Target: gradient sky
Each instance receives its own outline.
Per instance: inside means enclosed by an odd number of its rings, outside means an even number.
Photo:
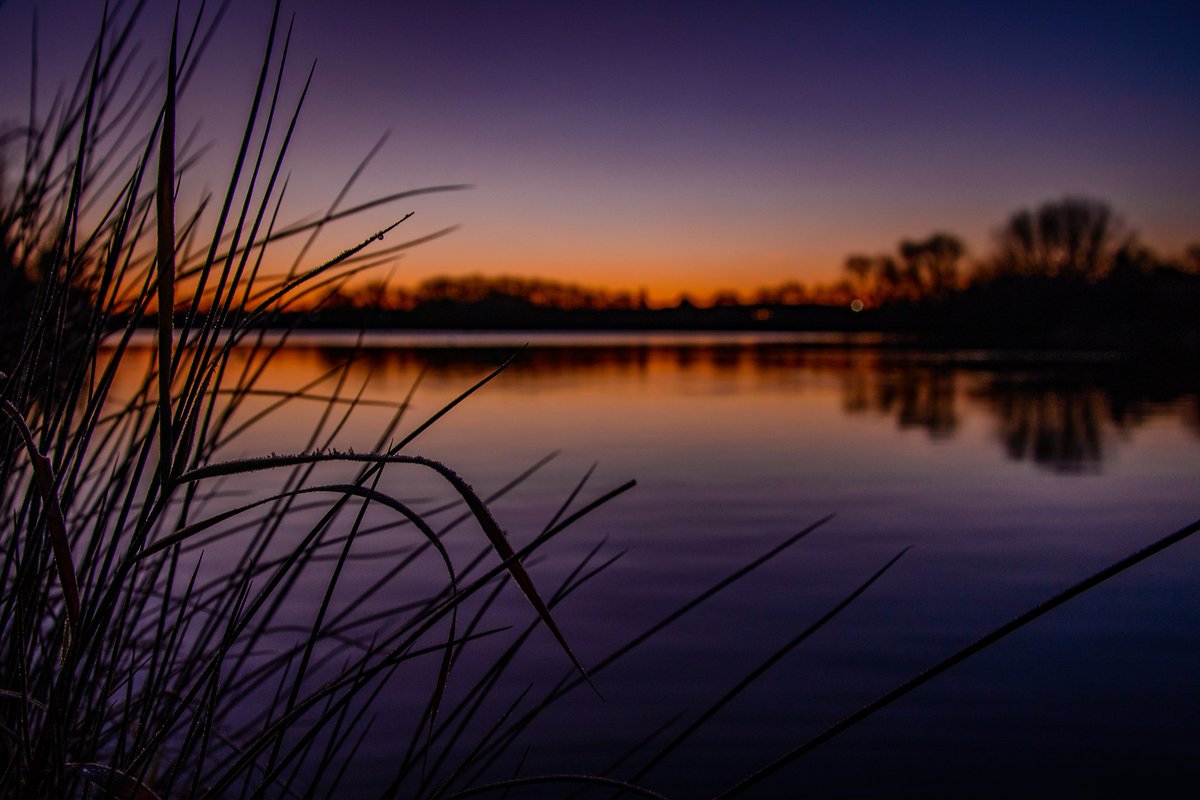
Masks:
[[[987,254],[991,234],[1014,210],[1073,193],[1108,200],[1151,246],[1171,254],[1200,239],[1200,3],[584,3],[414,3],[307,0],[283,4],[297,18],[292,50],[292,97],[313,58],[318,68],[291,157],[289,207],[295,217],[324,209],[353,168],[386,130],[392,135],[348,201],[426,184],[472,182],[472,191],[419,199],[388,212],[417,211],[407,226],[413,236],[460,222],[458,233],[413,251],[397,268],[396,279],[406,284],[435,273],[503,272],[670,292],[837,278],[847,253],[889,251],[900,238],[946,229],[965,238],[975,256]],[[266,2],[239,2],[226,19],[185,109],[214,146],[202,168],[209,184],[221,187],[257,72],[271,6]],[[40,8],[43,86],[67,71],[96,27],[97,3],[0,1],[0,119],[24,114],[30,9]],[[143,36],[147,53],[161,59],[172,4],[151,0]],[[331,250],[382,223],[386,214],[337,231]]]

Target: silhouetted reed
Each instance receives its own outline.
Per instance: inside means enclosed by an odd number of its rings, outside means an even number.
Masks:
[[[324,414],[299,453],[251,459],[224,456],[247,423],[237,410],[262,394],[256,380],[287,337],[269,343],[254,330],[310,291],[319,294],[363,268],[359,255],[411,213],[325,262],[278,277],[259,271],[269,245],[281,239],[315,231],[332,218],[448,186],[400,193],[298,226],[276,225],[281,170],[296,112],[277,153],[269,151],[267,131],[281,123],[278,99],[290,36],[271,29],[246,129],[216,221],[201,233],[207,198],[183,220],[175,202],[186,160],[176,149],[177,96],[200,57],[215,21],[203,16],[172,36],[164,79],[139,83],[123,107],[116,103],[140,6],[127,15],[105,15],[79,90],[46,121],[30,119],[19,175],[2,215],[7,344],[2,391],[5,544],[0,572],[3,588],[3,794],[27,796],[221,796],[251,785],[288,794],[299,779],[310,793],[335,791],[339,765],[363,735],[362,707],[383,680],[416,662],[430,695],[414,741],[431,738],[455,657],[467,643],[496,634],[465,614],[474,595],[502,584],[524,595],[574,667],[585,674],[523,564],[532,552],[629,483],[563,514],[534,542],[515,549],[479,494],[448,466],[405,452],[414,439],[499,370],[401,437],[408,401],[393,403],[393,415],[370,454],[334,450],[337,433],[361,402],[344,378],[324,397]],[[359,544],[376,533],[363,525],[368,508],[386,510],[417,542],[388,576],[347,603],[332,601]],[[432,595],[414,594],[366,634],[364,600],[405,580],[408,567],[425,554],[444,565],[446,588]],[[280,648],[281,613],[307,573],[332,558],[322,604],[299,642],[265,658],[264,649]],[[454,495],[459,517],[444,521],[446,508],[418,511],[385,489],[396,466],[429,472]],[[454,565],[441,537],[464,522],[476,524],[494,564]],[[236,538],[235,562],[215,578],[203,569],[196,546]],[[154,354],[136,381],[130,343],[139,324],[156,319]],[[106,137],[115,118],[144,111],[145,131],[113,142]],[[257,498],[222,491],[239,475],[272,475]],[[314,397],[300,389],[277,398],[278,408]],[[145,85],[159,86],[165,99],[154,109]],[[262,707],[248,718],[237,712],[246,701]],[[118,375],[132,394],[113,396]],[[330,484],[328,466],[349,466]],[[115,157],[129,149],[133,167]]]

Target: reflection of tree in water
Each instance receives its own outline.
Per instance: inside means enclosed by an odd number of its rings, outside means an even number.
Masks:
[[[841,371],[847,362],[847,355],[819,349],[812,351],[785,344],[725,343],[678,344],[640,343],[636,344],[534,345],[422,346],[369,346],[358,349],[342,346],[317,346],[313,351],[330,367],[349,359],[382,370],[406,370],[428,368],[439,372],[471,374],[492,369],[517,353],[509,372],[547,374],[572,373],[645,373],[653,363],[668,364],[674,369],[684,372],[701,369],[727,373],[749,370],[763,376],[782,371]]]
[[[1021,385],[1020,381],[998,380],[991,384],[986,399],[999,424],[999,436],[1009,457],[1018,460],[1030,459],[1061,472],[1093,471],[1099,468],[1104,455],[1107,428],[1124,426],[1114,420],[1107,400],[1102,390],[1083,387],[1071,387],[1042,389]]]
[[[1112,436],[1132,431],[1155,416],[1176,412],[1187,429],[1200,436],[1200,388],[1192,371],[1155,364],[1138,367],[1126,364],[1059,365],[1031,368],[1028,364],[912,362],[865,358],[843,361],[840,376],[843,406],[847,413],[880,413],[893,417],[900,428],[921,428],[937,439],[954,435],[960,422],[955,403],[964,382],[973,385],[969,395],[997,422],[997,437],[1010,459],[1027,460],[1065,474],[1099,470]]]
[[[996,421],[997,438],[1008,456],[1066,473],[1098,470],[1115,435],[1134,430],[1153,417],[1174,414],[1190,432],[1200,437],[1200,366],[1155,363],[1033,364],[1029,362],[960,361],[947,357],[862,348],[820,348],[771,343],[644,344],[565,346],[533,346],[523,351],[509,371],[509,381],[556,376],[588,381],[603,373],[645,375],[663,368],[679,372],[708,371],[718,376],[747,373],[771,384],[822,375],[838,381],[844,411],[849,414],[877,414],[893,418],[900,428],[921,430],[937,440],[956,435],[962,418],[961,400],[965,397]],[[332,365],[351,357],[382,371],[430,369],[453,374],[476,375],[501,363],[517,349],[511,346],[447,347],[370,347],[355,351],[333,347],[319,348],[320,357]]]
[[[1191,373],[1160,364],[1136,368],[1121,363],[1029,371],[995,372],[976,394],[999,422],[998,435],[1010,458],[1029,459],[1063,473],[1099,470],[1112,436],[1133,431],[1154,416],[1177,411],[1184,425],[1199,435],[1200,427],[1194,423],[1200,395]]]
[[[895,417],[899,427],[922,429],[935,438],[946,438],[954,435],[959,423],[955,403],[957,391],[956,373],[953,369],[942,365],[909,363],[887,364],[864,362],[846,370],[842,375],[843,407],[848,413],[872,412]]]
[[[315,352],[329,367],[350,359],[381,372],[397,372],[429,370],[439,374],[474,376],[490,371],[509,359],[515,358],[507,371],[513,378],[525,374],[564,374],[606,371],[646,373],[655,349],[645,346],[603,347],[521,347],[517,345],[494,346],[364,347],[358,349],[328,346],[316,348]],[[685,368],[694,363],[696,356],[679,354],[676,358],[680,366]]]

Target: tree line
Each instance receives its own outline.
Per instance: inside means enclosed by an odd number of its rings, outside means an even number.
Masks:
[[[1158,348],[1166,345],[1200,353],[1200,242],[1173,258],[1162,257],[1144,244],[1103,201],[1070,197],[1017,211],[996,231],[991,252],[972,259],[962,239],[945,231],[900,241],[893,252],[872,255],[856,253],[845,258],[842,275],[830,282],[806,284],[794,279],[748,291],[724,289],[705,296],[684,292],[673,303],[651,302],[646,292],[597,288],[540,278],[474,275],[430,278],[409,289],[378,282],[336,296],[319,311],[309,313],[302,323],[322,326],[682,329],[745,330],[868,330],[909,334],[936,344],[967,346]]]
[[[649,304],[647,293],[605,289],[542,278],[505,275],[491,276],[472,274],[463,276],[438,276],[427,279],[412,288],[394,285],[381,281],[372,281],[355,290],[338,292],[327,305],[334,307],[372,308],[394,311],[410,311],[423,308],[500,305],[571,311],[645,308]]]
[[[1200,242],[1189,246],[1181,258],[1161,258],[1129,231],[1106,203],[1084,198],[1068,198],[1015,212],[996,233],[993,253],[968,265],[964,243],[951,233],[939,232],[921,240],[905,239],[899,243],[896,254],[850,255],[843,264],[849,287],[868,306],[882,306],[893,303],[941,302],[965,290],[981,290],[991,285],[1033,280],[1050,280],[1066,284],[1101,281],[1123,273],[1171,272],[1200,275]]]
[[[993,252],[970,262],[964,241],[952,233],[939,231],[923,238],[904,238],[893,253],[848,255],[843,264],[843,276],[830,282],[807,284],[795,279],[746,291],[726,287],[702,296],[694,292],[681,293],[673,303],[679,307],[784,306],[812,305],[845,306],[858,299],[864,309],[875,309],[899,305],[939,305],[966,291],[978,291],[993,284],[1032,279],[1049,279],[1066,283],[1102,281],[1115,273],[1168,271],[1192,275],[1200,274],[1200,241],[1176,259],[1161,258],[1129,231],[1104,201],[1070,197],[1014,213],[996,233]],[[646,291],[605,289],[542,278],[474,275],[432,277],[411,288],[376,281],[334,296],[332,307],[382,309],[396,311],[471,306],[567,310],[635,310],[672,304],[651,302]]]

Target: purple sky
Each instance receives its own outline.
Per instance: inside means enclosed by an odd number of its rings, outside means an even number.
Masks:
[[[283,4],[297,18],[292,51],[292,98],[309,64],[317,58],[316,78],[290,158],[289,208],[295,216],[322,210],[384,130],[392,135],[348,201],[425,184],[470,182],[473,191],[419,199],[388,213],[413,210],[412,235],[461,222],[460,232],[413,252],[396,270],[401,283],[444,272],[508,272],[671,292],[837,277],[846,253],[889,251],[900,238],[949,229],[966,239],[974,255],[986,255],[991,233],[1014,210],[1073,193],[1108,200],[1150,245],[1171,254],[1200,237],[1200,61],[1198,4],[898,3],[675,3],[413,3],[308,0]],[[269,2],[239,2],[226,19],[185,109],[214,146],[197,180],[220,188],[248,101],[269,20]],[[25,112],[30,9],[40,8],[43,88],[51,90],[97,27],[95,3],[12,0],[0,4],[0,118],[21,118]],[[148,57],[163,58],[171,3],[149,2],[143,38]],[[338,230],[331,249],[382,223],[384,214]]]

